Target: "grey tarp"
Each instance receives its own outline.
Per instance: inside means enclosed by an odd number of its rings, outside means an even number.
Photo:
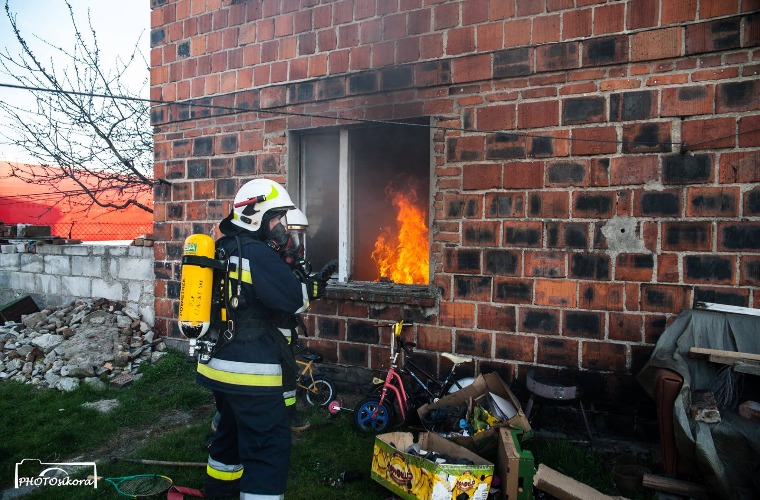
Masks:
[[[717,372],[722,366],[703,359],[689,358],[688,354],[690,347],[697,347],[760,354],[760,317],[748,315],[700,310],[688,310],[681,313],[662,334],[648,363],[638,375],[637,379],[650,396],[654,397],[654,378],[657,368],[667,368],[680,374],[685,380],[674,406],[674,428],[677,447],[680,455],[695,462],[704,480],[716,493],[725,498],[760,498],[760,422],[740,417],[736,411],[721,410],[722,421],[714,425],[689,419],[690,390],[707,389],[716,379]],[[744,389],[754,389],[755,394],[760,384],[760,376],[744,375]]]

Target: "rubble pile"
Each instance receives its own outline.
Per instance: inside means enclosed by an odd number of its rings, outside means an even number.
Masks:
[[[165,355],[165,344],[141,318],[140,314],[118,302],[100,299],[93,301],[77,301],[59,307],[21,316],[21,323],[9,322],[0,327],[0,380],[10,379],[71,392],[83,382],[102,388],[108,383],[113,386],[124,386],[139,378],[138,369],[141,364],[154,363]]]

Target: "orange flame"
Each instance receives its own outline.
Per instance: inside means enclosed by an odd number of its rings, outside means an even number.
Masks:
[[[375,248],[371,256],[378,266],[380,279],[384,278],[400,284],[428,284],[429,276],[428,228],[426,224],[426,218],[421,208],[415,206],[416,194],[412,189],[407,193],[389,190],[392,197],[392,205],[397,209],[396,220],[396,234],[391,227],[383,228],[375,243]]]

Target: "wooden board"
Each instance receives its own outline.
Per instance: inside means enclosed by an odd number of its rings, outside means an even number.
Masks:
[[[693,347],[689,349],[689,357],[706,357],[715,356],[718,358],[725,358],[747,362],[756,361],[760,362],[760,354],[748,353],[705,348]]]

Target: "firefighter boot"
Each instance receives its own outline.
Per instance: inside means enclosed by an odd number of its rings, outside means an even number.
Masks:
[[[296,405],[288,406],[288,412],[290,427],[292,431],[302,431],[307,429],[310,427],[310,423],[306,418],[301,417],[297,414]]]

